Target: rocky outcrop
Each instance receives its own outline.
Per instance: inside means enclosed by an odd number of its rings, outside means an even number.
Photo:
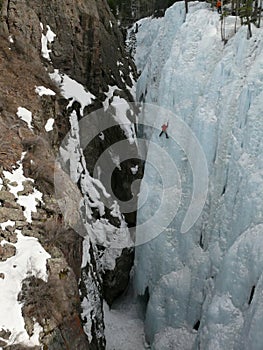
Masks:
[[[24,280],[19,299],[23,304],[23,315],[28,334],[32,335],[35,320],[44,329],[40,334],[40,340],[45,349],[105,349],[103,330],[102,295],[110,302],[126,288],[133,259],[133,250],[127,250],[118,258],[114,271],[110,270],[100,271],[96,265],[96,248],[90,247],[91,265],[81,269],[82,251],[82,238],[69,228],[62,215],[54,194],[54,161],[59,145],[69,129],[69,114],[73,111],[67,108],[68,100],[62,96],[58,87],[50,78],[48,74],[53,68],[57,68],[82,84],[97,97],[91,106],[84,109],[84,114],[101,106],[108,90],[108,85],[116,86],[116,94],[120,94],[127,100],[131,101],[132,97],[129,89],[132,85],[131,76],[135,74],[134,64],[127,58],[123,43],[123,38],[105,0],[73,1],[3,0],[0,4],[0,86],[0,182],[3,186],[0,192],[0,224],[12,219],[16,224],[0,229],[0,239],[6,241],[1,247],[0,253],[1,259],[7,261],[15,252],[14,245],[17,241],[17,229],[25,236],[36,237],[51,256],[47,265],[49,277],[47,283],[37,277],[30,277]],[[37,212],[32,214],[32,224],[25,219],[24,210],[9,190],[9,184],[3,174],[4,170],[13,171],[21,157],[22,152],[26,152],[23,159],[23,168],[25,176],[32,178],[34,182],[24,182],[24,191],[21,195],[32,192],[34,187],[43,192],[43,202],[38,203]],[[93,337],[92,341],[85,335],[81,318],[81,301],[79,295],[79,281],[81,277],[81,292],[96,303],[97,308],[92,311],[94,317],[91,329]],[[128,199],[131,194],[130,185],[134,178],[129,169],[136,164],[131,161],[122,167],[122,172],[116,171],[113,183],[116,193]],[[41,44],[42,34],[46,34],[49,27],[56,35],[50,54],[51,61],[42,57]],[[88,167],[92,167],[96,159],[108,146],[107,142],[103,145],[96,140],[85,152]],[[26,123],[17,117],[17,109],[20,105],[33,113],[33,130],[28,129]],[[108,141],[113,142],[125,138],[122,129],[117,127],[109,133]],[[39,96],[35,91],[36,86],[44,86],[54,91],[55,95]],[[52,132],[45,131],[45,125],[52,117],[55,122]],[[135,224],[135,212],[126,216],[126,220],[131,227]],[[7,349],[23,349],[20,344],[5,347]],[[116,221],[110,214],[105,213],[111,222]],[[89,283],[94,284],[94,289],[89,291]],[[0,272],[0,278],[4,279],[5,275]],[[78,106],[71,106],[78,112]]]
[[[39,22],[43,24],[45,34],[48,25],[56,35],[50,57],[55,68],[58,68],[89,88],[98,98],[102,93],[101,100],[103,100],[103,92],[108,90],[108,85],[116,85],[125,92],[128,100],[132,99],[126,85],[133,86],[129,74],[132,70],[135,74],[133,63],[128,58],[124,48],[124,40],[115,20],[105,0],[97,0],[70,2],[64,0],[51,2],[46,0],[40,2],[32,0],[10,0],[3,6],[4,28],[8,33],[14,35],[15,44],[17,49],[24,52],[34,49],[41,53],[41,29]]]
[[[64,107],[64,100],[60,95],[56,86],[52,83],[41,62],[41,58],[35,49],[28,45],[28,52],[21,52],[14,43],[10,43],[2,30],[0,44],[0,81],[1,103],[0,121],[1,127],[0,141],[2,145],[0,156],[0,183],[2,183],[0,194],[0,224],[10,220],[14,221],[14,226],[8,225],[0,231],[0,239],[8,242],[1,245],[0,256],[0,261],[8,261],[16,252],[13,245],[17,240],[17,234],[15,230],[19,229],[23,235],[36,237],[51,256],[48,262],[49,279],[47,284],[43,281],[41,285],[34,281],[29,285],[28,281],[24,282],[23,292],[20,296],[24,302],[23,313],[26,327],[28,334],[32,334],[32,328],[36,318],[42,327],[41,342],[46,349],[52,348],[63,349],[71,342],[70,349],[89,349],[89,342],[81,326],[80,311],[80,302],[78,290],[78,280],[80,273],[82,240],[64,226],[58,206],[53,196],[52,173],[48,166],[54,163],[55,151],[69,127],[68,121]],[[24,162],[24,173],[35,179],[35,183],[24,183],[24,190],[28,193],[33,192],[33,186],[37,186],[40,191],[44,194],[43,201],[37,212],[32,215],[32,224],[28,223],[23,213],[23,209],[17,202],[15,196],[10,193],[9,184],[3,174],[3,170],[13,171],[17,167],[16,163],[20,160],[22,151],[29,151],[28,146],[31,152],[27,152]],[[31,132],[22,120],[18,118],[16,114],[18,106],[24,106],[34,114],[34,128]],[[45,140],[41,155],[38,154],[38,168],[33,161],[27,157],[34,154],[34,145],[27,146],[30,138],[34,140],[40,137]],[[44,85],[57,91],[57,95],[42,98],[35,93],[35,86]],[[52,117],[57,121],[52,133],[46,133],[44,127],[47,120]],[[2,347],[7,343],[9,336],[7,332],[1,340]],[[22,349],[21,344],[4,347],[8,349]],[[66,233],[58,239],[57,235],[58,231]],[[65,334],[74,334],[69,342]],[[2,280],[7,277],[0,271]]]
[[[106,270],[104,275],[103,282],[103,291],[104,291],[103,295],[105,300],[110,307],[114,301],[118,297],[123,293],[127,287],[129,280],[129,274],[127,274],[127,271],[130,271],[133,265],[134,255],[134,249],[130,250],[126,248],[123,251],[120,257],[116,259],[116,267],[112,270]]]
[[[14,245],[17,241],[17,228],[25,236],[30,236],[38,238],[44,248],[50,253],[51,257],[48,261],[47,269],[49,274],[48,282],[32,277],[24,280],[22,290],[19,296],[19,301],[23,303],[23,314],[27,331],[30,337],[33,333],[34,325],[36,321],[42,326],[41,341],[45,349],[63,349],[68,347],[72,349],[89,349],[89,343],[81,325],[80,312],[80,300],[78,288],[78,282],[80,275],[81,258],[82,254],[81,246],[82,240],[71,230],[65,227],[60,212],[59,208],[51,194],[44,194],[43,201],[37,212],[32,215],[32,224],[28,223],[22,209],[14,195],[9,192],[9,182],[4,179],[0,195],[1,205],[0,210],[1,214],[0,223],[5,223],[12,219],[0,232],[0,240],[4,241],[0,246],[0,261],[6,261],[17,253]],[[31,193],[33,189],[34,183],[25,181],[22,194]],[[1,345],[6,345],[11,334],[3,330]],[[27,349],[19,345],[5,346],[6,349]],[[45,189],[44,185],[40,183],[38,188]],[[1,278],[5,280],[5,274],[1,273]],[[0,177],[4,176],[0,171]],[[40,347],[33,347],[39,350]]]
[[[0,246],[0,261],[4,261],[11,257],[15,255],[16,251],[16,249],[13,245],[7,244],[2,244],[4,245]]]

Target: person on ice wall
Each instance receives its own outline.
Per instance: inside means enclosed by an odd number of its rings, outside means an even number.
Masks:
[[[167,133],[168,124],[168,120],[167,123],[162,125],[161,129],[162,128],[161,134],[160,132],[159,137],[161,137],[164,132],[166,136],[166,138],[170,138],[169,137]]]
[[[218,0],[216,4],[217,10],[220,15],[222,12],[221,6],[222,6],[221,2],[222,1]]]

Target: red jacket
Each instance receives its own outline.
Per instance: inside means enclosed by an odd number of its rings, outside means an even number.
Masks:
[[[166,131],[168,127],[168,122],[167,124],[163,124],[162,127],[162,131],[165,132]]]

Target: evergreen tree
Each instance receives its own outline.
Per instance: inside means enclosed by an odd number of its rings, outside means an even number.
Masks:
[[[231,11],[230,11],[232,15],[235,15],[240,17],[242,26],[243,25],[247,25],[248,29],[248,39],[252,37],[252,26],[253,24],[260,28],[261,19],[262,7],[262,0],[231,0]],[[226,10],[223,10],[223,13],[221,17],[221,30],[223,26],[224,28],[224,16],[228,16]],[[224,35],[222,35],[222,40],[225,40]]]
[[[108,0],[108,3],[115,17],[120,20],[123,26],[131,25],[135,21],[143,17],[154,15],[159,16],[164,14],[165,10],[173,4],[177,0]]]

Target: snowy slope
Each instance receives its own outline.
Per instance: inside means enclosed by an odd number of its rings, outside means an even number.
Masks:
[[[20,229],[14,229],[14,232],[17,236],[16,242],[9,242],[3,238],[3,233],[8,232],[9,227],[14,227],[18,223],[13,220],[4,221],[2,215],[0,221],[1,237],[0,248],[7,246],[14,248],[14,254],[5,259],[1,252],[0,271],[1,275],[0,282],[0,307],[1,311],[0,318],[0,327],[2,331],[0,338],[3,345],[21,344],[31,347],[40,345],[39,339],[40,334],[43,330],[39,323],[35,321],[33,335],[30,336],[25,326],[24,316],[22,312],[23,303],[20,302],[18,297],[21,292],[23,283],[26,278],[34,276],[47,282],[48,278],[47,266],[47,261],[51,256],[45,250],[40,243],[37,238],[24,236]],[[7,189],[14,197],[24,216],[24,221],[28,223],[32,223],[31,212],[37,212],[37,207],[42,200],[42,193],[35,188],[33,179],[25,177],[22,161],[25,155],[23,151],[20,160],[11,172],[7,171],[3,171],[4,181],[7,182]],[[32,183],[32,193],[22,194],[27,182]],[[2,190],[2,180],[1,178],[0,190]],[[1,202],[0,207],[3,207]]]
[[[170,117],[169,136],[176,137],[176,117],[186,122],[194,132],[206,156],[209,178],[209,185],[206,203],[199,219],[186,234],[181,234],[182,224],[193,191],[192,180],[192,171],[187,158],[189,150],[184,156],[182,150],[176,148],[172,140],[160,139],[155,131],[152,136],[152,141],[163,147],[172,158],[181,178],[182,196],[179,209],[172,222],[157,239],[136,248],[136,275],[135,284],[138,294],[144,294],[148,286],[150,296],[145,320],[146,334],[154,349],[219,349],[263,349],[263,343],[259,330],[262,323],[262,267],[263,201],[263,141],[262,99],[263,95],[263,29],[253,28],[253,37],[247,41],[247,27],[238,27],[238,32],[234,33],[234,17],[227,17],[227,45],[221,41],[219,16],[209,8],[208,4],[195,2],[190,4],[190,9],[185,21],[184,3],[177,3],[168,10],[164,18],[156,20],[147,19],[140,22],[135,59],[142,72],[137,88],[137,99],[165,108],[175,115]],[[144,179],[151,187],[154,183],[157,195],[162,189],[162,184],[150,165],[146,166]],[[156,153],[156,147],[149,146],[148,158],[162,165],[162,170],[172,178],[171,166]],[[150,209],[143,207],[138,214],[138,224],[148,219]],[[161,126],[167,117],[161,115],[159,121],[154,113],[147,122]],[[150,193],[148,208],[157,206],[161,198]],[[163,196],[162,200],[168,211],[172,210],[170,201]],[[155,36],[150,35],[152,25]],[[191,139],[188,146],[191,150]]]

